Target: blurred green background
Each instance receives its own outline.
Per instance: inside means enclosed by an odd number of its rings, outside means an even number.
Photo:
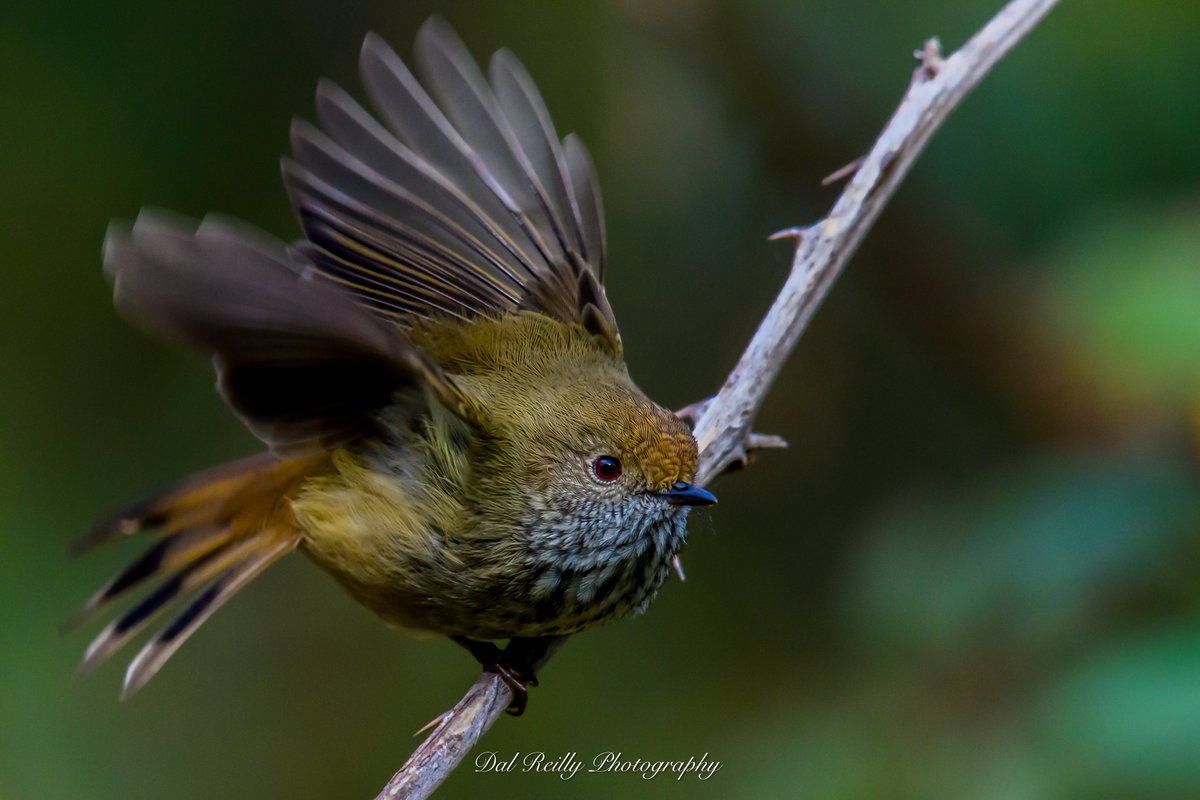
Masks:
[[[933,142],[827,302],[766,403],[758,427],[793,442],[716,485],[721,505],[693,516],[686,583],[669,582],[649,615],[579,636],[547,668],[524,719],[503,718],[481,749],[671,759],[706,754],[724,765],[708,782],[616,775],[477,774],[460,768],[439,796],[813,798],[1200,798],[1200,3],[1067,2],[972,95]],[[139,548],[130,542],[71,563],[65,547],[96,519],[176,477],[257,449],[216,399],[206,363],[148,340],[113,314],[98,255],[106,223],[150,203],[194,215],[224,210],[288,238],[297,232],[277,175],[292,114],[310,115],[315,80],[328,75],[358,93],[355,64],[360,37],[373,28],[407,55],[414,30],[433,9],[448,17],[479,57],[509,45],[537,78],[562,132],[578,130],[594,149],[609,211],[611,289],[635,377],[654,398],[678,407],[715,390],[788,270],[789,246],[764,241],[773,230],[818,219],[837,195],[819,179],[865,152],[909,81],[913,49],[933,33],[951,50],[990,16],[999,0],[828,1],[612,0],[605,2],[211,2],[195,5],[113,2],[20,4],[0,14],[0,241],[5,270],[0,307],[0,798],[371,798],[416,743],[410,734],[458,697],[477,671],[456,646],[387,630],[301,557],[272,570],[219,613],[143,693],[121,705],[116,662],[83,682],[71,676],[92,631],[61,638],[56,626]]]

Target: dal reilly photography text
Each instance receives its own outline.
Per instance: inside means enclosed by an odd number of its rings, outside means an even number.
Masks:
[[[711,758],[709,753],[677,760],[645,758],[627,755],[618,751],[606,751],[595,754],[589,761],[574,751],[556,755],[535,751],[524,753],[517,751],[507,755],[492,750],[478,754],[474,762],[474,772],[511,773],[515,772],[555,774],[563,780],[571,780],[581,773],[588,774],[608,773],[635,774],[646,780],[663,777],[677,780],[692,777],[705,782],[722,768],[722,762]]]

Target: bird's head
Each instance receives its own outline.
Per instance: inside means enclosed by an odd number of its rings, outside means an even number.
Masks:
[[[525,511],[537,519],[605,537],[628,535],[664,519],[680,519],[689,507],[716,503],[714,495],[693,484],[697,467],[697,444],[690,430],[679,417],[649,400],[626,379],[602,382],[589,375],[587,380],[560,379],[555,384],[523,388],[517,395],[526,397],[495,447],[501,474],[507,473],[506,487],[521,496]]]
[[[576,524],[584,528],[606,527],[620,534],[658,519],[681,518],[689,507],[714,503],[717,498],[693,484],[697,467],[697,444],[689,428],[677,415],[653,402],[632,383],[623,362],[584,333],[532,313],[496,320],[418,329],[417,342],[451,373],[475,406],[482,429],[480,444],[485,453],[477,477],[481,502],[513,521]]]

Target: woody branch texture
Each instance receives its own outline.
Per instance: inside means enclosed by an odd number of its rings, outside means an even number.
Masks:
[[[959,50],[944,58],[937,39],[931,39],[916,53],[919,63],[904,97],[867,155],[856,163],[854,173],[828,215],[812,226],[782,231],[773,238],[794,238],[797,245],[789,276],[739,360],[716,395],[681,412],[692,418],[700,453],[696,484],[703,486],[758,447],[783,446],[780,438],[752,433],[751,426],[769,388],[832,285],[933,134],[965,96],[1057,4],[1057,0],[1011,0]],[[499,676],[484,672],[454,707],[440,716],[432,732],[382,790],[375,800],[417,800],[431,795],[511,703],[511,691]]]

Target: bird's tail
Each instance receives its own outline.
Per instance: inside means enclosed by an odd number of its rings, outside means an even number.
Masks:
[[[98,590],[66,625],[70,629],[86,621],[117,598],[153,579],[162,578],[158,585],[102,631],[88,648],[79,671],[87,672],[97,667],[168,607],[187,595],[192,598],[179,614],[136,655],[126,673],[122,698],[130,695],[146,683],[194,631],[230,597],[273,562],[296,547],[300,536],[288,501],[305,479],[319,467],[319,458],[280,459],[267,453],[200,473],[104,522],[71,548],[74,555],[120,537],[154,529],[160,533],[156,542],[125,570]]]

